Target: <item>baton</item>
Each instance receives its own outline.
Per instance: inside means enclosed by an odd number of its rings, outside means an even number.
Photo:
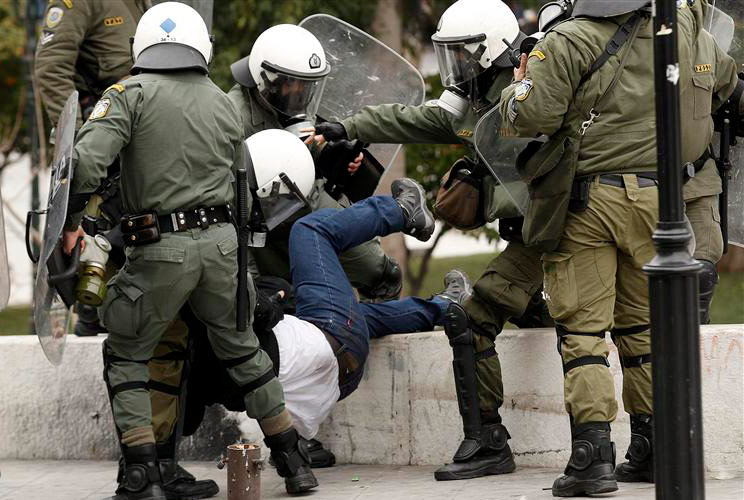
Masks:
[[[242,332],[246,331],[247,325],[248,273],[248,257],[250,233],[248,226],[249,220],[249,215],[247,172],[245,169],[238,169],[236,178],[237,180],[237,225],[238,247],[238,277],[237,300],[236,327],[237,331]]]

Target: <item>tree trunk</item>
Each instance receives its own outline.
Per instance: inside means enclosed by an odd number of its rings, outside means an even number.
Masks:
[[[400,0],[378,0],[377,8],[372,25],[372,32],[381,41],[397,52],[401,53],[402,43],[402,18],[400,14]],[[397,260],[401,268],[403,276],[407,276],[408,260],[408,252],[403,235],[399,232],[382,239],[382,246],[387,254]],[[376,194],[390,194],[390,185],[393,180],[406,175],[405,149],[401,149],[395,160],[383,176]],[[405,285],[403,295],[407,293]]]

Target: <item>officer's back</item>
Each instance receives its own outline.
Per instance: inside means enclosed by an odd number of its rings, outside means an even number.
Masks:
[[[122,92],[115,90],[107,92],[106,97],[121,100],[120,109],[131,114],[131,134],[128,145],[121,150],[124,208],[131,213],[153,210],[159,213],[170,213],[180,209],[227,204],[231,202],[232,192],[229,169],[235,164],[237,151],[241,149],[242,129],[239,117],[229,99],[206,75],[190,71],[169,73],[142,73],[124,82]],[[119,129],[98,132],[120,134]],[[117,126],[114,121],[107,129]]]

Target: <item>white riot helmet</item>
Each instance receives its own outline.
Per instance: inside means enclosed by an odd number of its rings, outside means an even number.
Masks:
[[[149,70],[155,71],[185,69],[197,69],[207,73],[207,68],[212,56],[212,41],[204,21],[196,10],[185,4],[178,2],[165,2],[156,5],[146,11],[138,23],[132,45],[132,55],[134,63],[132,70],[133,74]]]
[[[313,189],[315,178],[314,162],[308,147],[295,134],[279,129],[266,129],[252,135],[245,140],[247,169],[249,186],[254,195],[254,203],[258,202],[265,222],[269,231],[303,208],[308,206],[307,198]]]
[[[436,33],[431,37],[437,57],[442,82],[445,87],[453,87],[464,83],[473,79],[494,65],[503,68],[512,66],[506,41],[517,47],[524,36],[520,32],[519,23],[510,8],[502,0],[458,0],[446,10],[440,18]]]
[[[314,120],[327,75],[330,71],[322,45],[311,32],[299,26],[288,24],[280,24],[272,27],[263,32],[256,40],[249,56],[234,63],[231,68],[235,81],[246,87],[257,87],[260,95],[267,104],[286,117],[295,117],[303,115],[309,119]]]

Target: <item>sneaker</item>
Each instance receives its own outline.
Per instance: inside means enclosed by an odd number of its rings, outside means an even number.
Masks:
[[[444,283],[445,289],[434,296],[441,297],[450,301],[455,302],[461,305],[472,296],[473,290],[472,283],[469,277],[464,271],[457,269],[452,269],[444,276]]]
[[[405,220],[403,232],[416,238],[421,241],[428,241],[431,237],[434,231],[435,227],[434,217],[428,208],[426,202],[426,195],[422,186],[415,180],[408,178],[394,180],[391,186],[392,195],[402,209]]]

